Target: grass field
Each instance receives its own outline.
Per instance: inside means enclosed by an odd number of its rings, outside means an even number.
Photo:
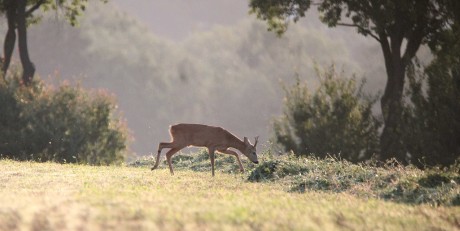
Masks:
[[[118,166],[100,167],[64,164],[23,162],[0,160],[0,230],[460,230],[460,206],[434,206],[425,203],[419,204],[396,203],[371,197],[366,198],[343,192],[309,190],[302,192],[293,192],[286,189],[286,185],[276,181],[248,182],[249,171],[245,174],[235,174],[218,171],[213,179],[209,171],[193,171],[188,168],[177,168],[173,177],[166,168],[151,171],[146,167],[134,167]]]

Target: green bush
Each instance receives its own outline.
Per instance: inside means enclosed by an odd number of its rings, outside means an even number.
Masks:
[[[373,154],[378,152],[379,142],[378,128],[382,124],[372,115],[372,108],[377,98],[364,95],[362,88],[364,82],[358,87],[355,78],[345,78],[335,71],[334,65],[321,73],[317,71],[321,84],[313,94],[306,84],[299,81],[289,89],[285,89],[284,115],[275,121],[274,126],[275,140],[283,146],[287,151],[291,150],[298,155],[311,154],[323,158],[329,155],[338,155],[343,158],[354,162],[370,158]]]
[[[116,103],[110,95],[103,91],[93,92],[85,90],[78,86],[71,86],[65,83],[56,88],[45,84],[39,80],[34,81],[30,87],[25,87],[20,84],[20,77],[15,71],[12,76],[0,81],[0,132],[0,155],[6,157],[20,160],[53,161],[64,163],[81,163],[95,165],[104,165],[122,162],[126,151],[127,135],[127,130],[125,125],[115,113],[116,109]]]

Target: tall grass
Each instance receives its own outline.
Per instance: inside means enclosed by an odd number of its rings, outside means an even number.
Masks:
[[[286,191],[294,193],[302,193],[314,191],[337,193],[346,193],[363,199],[379,199],[401,203],[414,204],[428,204],[434,206],[460,206],[460,165],[454,165],[449,168],[430,168],[421,170],[413,166],[404,166],[393,160],[384,163],[372,162],[354,164],[347,161],[334,158],[321,159],[312,157],[297,157],[290,154],[275,156],[269,150],[262,154],[261,164],[255,165],[249,162],[245,157],[241,158],[247,172],[243,176],[248,182],[268,182],[282,185]],[[173,157],[173,168],[178,169],[188,169],[201,172],[210,170],[210,161],[207,153],[205,149],[190,155],[180,154]],[[225,173],[238,173],[238,166],[234,157],[218,154],[216,158],[216,170]],[[138,166],[153,165],[152,158],[143,158],[129,164],[129,166]],[[163,163],[162,167],[167,167],[167,163]]]

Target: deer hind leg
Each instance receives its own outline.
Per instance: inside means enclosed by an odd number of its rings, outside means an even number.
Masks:
[[[180,150],[182,149],[182,147],[180,148],[173,148],[169,150],[166,154],[166,156],[169,167],[171,175],[175,175],[174,174],[171,161],[172,156]]]
[[[238,153],[235,152],[231,150],[225,149],[223,150],[217,150],[220,152],[224,154],[232,155],[235,156],[238,162],[239,166],[241,172],[244,172],[244,169],[240,159]]]
[[[162,142],[160,143],[159,143],[157,155],[155,165],[150,169],[152,170],[156,169],[159,165],[161,152],[163,148],[173,148],[174,145],[173,142]]]

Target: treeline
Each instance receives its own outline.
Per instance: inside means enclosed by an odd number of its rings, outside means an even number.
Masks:
[[[41,23],[30,27],[30,52],[39,72],[45,80],[48,74],[64,79],[73,78],[80,79],[83,86],[93,88],[105,88],[116,94],[120,109],[126,118],[135,138],[131,149],[141,155],[146,155],[152,152],[157,142],[169,139],[167,128],[171,123],[184,122],[206,123],[223,126],[241,136],[261,136],[261,140],[268,140],[271,135],[270,123],[274,115],[280,115],[283,95],[279,82],[292,83],[297,75],[315,84],[319,81],[313,76],[315,62],[321,65],[329,65],[332,61],[349,72],[368,74],[368,88],[374,88],[382,85],[379,77],[384,75],[375,59],[379,57],[365,40],[361,43],[369,54],[358,56],[347,47],[348,41],[337,39],[345,36],[330,37],[315,28],[306,29],[301,26],[294,26],[283,39],[267,32],[264,24],[255,20],[245,20],[236,25],[227,27],[218,27],[206,32],[197,32],[180,42],[173,42],[154,35],[143,25],[131,17],[112,8],[110,4],[103,5],[95,4],[88,7],[84,17],[80,21],[80,28],[73,28],[58,20],[45,18]],[[355,60],[363,60],[362,64]]]

